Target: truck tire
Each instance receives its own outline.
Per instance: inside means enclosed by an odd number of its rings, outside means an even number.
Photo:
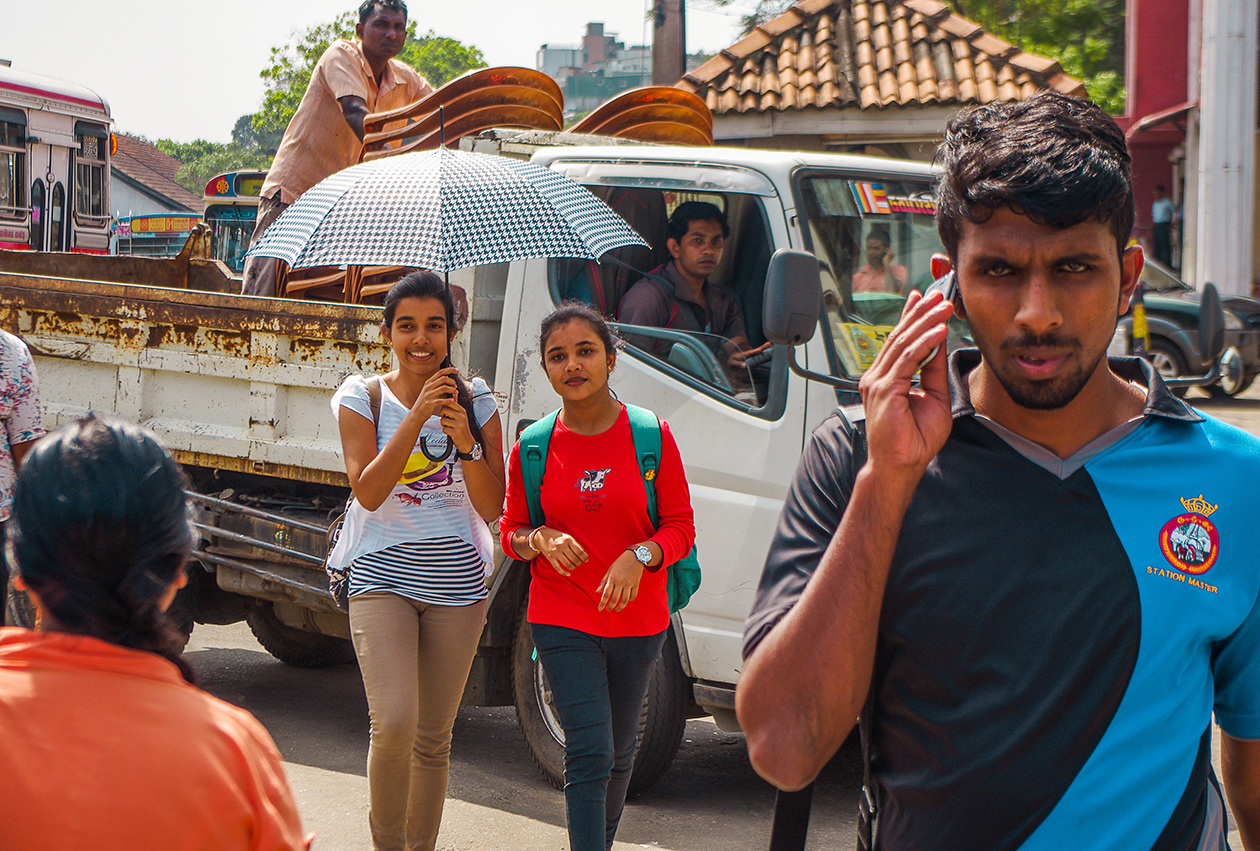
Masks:
[[[312,668],[350,662],[354,659],[351,643],[347,640],[298,629],[286,625],[277,618],[270,604],[260,604],[251,608],[245,618],[254,636],[268,653],[284,664],[302,668]]]
[[[652,786],[667,770],[679,748],[685,728],[687,703],[686,698],[687,681],[682,670],[678,649],[671,630],[667,637],[648,689],[640,720],[639,740],[628,795],[637,795]],[[514,698],[519,726],[534,762],[554,788],[564,789],[564,735],[550,698],[550,691],[542,665],[536,658],[523,606],[513,647],[513,672]]]

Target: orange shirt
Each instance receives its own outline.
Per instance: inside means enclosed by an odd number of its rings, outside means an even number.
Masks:
[[[382,76],[379,91],[372,71],[363,53],[360,42],[342,39],[334,42],[319,59],[301,101],[289,124],[261,191],[261,197],[270,197],[279,189],[282,203],[290,204],[312,186],[332,174],[359,162],[362,144],[344,117],[339,98],[349,96],[362,97],[369,112],[381,112],[397,108],[421,99],[434,91],[429,83],[408,65],[395,59],[390,60]]]
[[[0,627],[0,847],[9,851],[202,851],[306,849],[295,804],[276,749],[267,732],[249,713],[211,696],[184,681],[174,665],[155,654],[129,649],[84,636]]]

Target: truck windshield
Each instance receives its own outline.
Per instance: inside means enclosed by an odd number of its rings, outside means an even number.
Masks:
[[[935,204],[931,181],[862,179],[816,174],[804,176],[799,183],[806,219],[804,223],[812,251],[820,261],[823,292],[822,323],[832,369],[839,375],[856,379],[870,366],[884,339],[896,323],[908,294],[914,289],[923,290],[931,283],[930,258],[933,253],[942,251],[934,222]]]

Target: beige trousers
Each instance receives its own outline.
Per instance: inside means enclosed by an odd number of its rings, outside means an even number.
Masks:
[[[353,642],[363,678],[370,714],[370,744],[367,764],[370,804],[370,826],[376,851],[434,851],[446,792],[453,723],[485,620],[486,601],[462,607],[429,605],[386,592],[370,592],[350,598],[350,622]]]

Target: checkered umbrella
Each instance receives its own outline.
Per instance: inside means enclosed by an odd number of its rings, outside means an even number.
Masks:
[[[353,166],[330,176],[306,192],[282,213],[249,253],[284,260],[291,268],[344,265],[388,265],[426,268],[437,272],[531,257],[597,258],[616,247],[647,244],[616,213],[583,187],[555,171],[514,159],[442,148],[387,157]]]

